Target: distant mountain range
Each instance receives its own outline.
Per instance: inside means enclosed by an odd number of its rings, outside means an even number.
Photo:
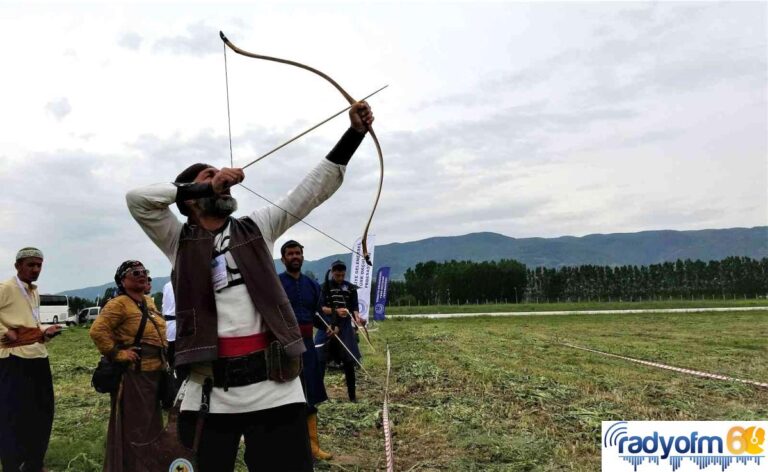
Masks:
[[[681,259],[718,260],[731,256],[745,256],[757,259],[768,257],[768,226],[761,227],[681,231],[663,230],[632,233],[596,234],[579,237],[566,236],[555,238],[514,238],[491,232],[475,233],[460,236],[436,237],[405,243],[394,243],[378,246],[375,251],[375,270],[380,266],[391,266],[391,278],[402,279],[406,270],[420,262],[459,260],[483,261],[505,259],[515,259],[531,267],[557,267],[589,264],[600,265],[646,265]],[[339,258],[350,263],[350,254],[337,254],[314,261],[305,261],[304,271],[311,271],[321,280],[331,263]],[[103,285],[61,292],[66,295],[93,298],[102,295],[111,282]],[[154,277],[153,292],[161,290],[169,277]],[[274,262],[279,272],[284,269],[279,259]]]

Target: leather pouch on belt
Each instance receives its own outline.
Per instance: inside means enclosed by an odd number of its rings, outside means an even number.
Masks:
[[[269,345],[266,352],[267,373],[270,380],[277,382],[286,382],[295,379],[301,373],[302,367],[302,356],[294,357],[288,356],[279,341],[272,341]]]

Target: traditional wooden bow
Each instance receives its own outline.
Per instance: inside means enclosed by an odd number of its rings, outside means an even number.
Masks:
[[[248,57],[281,63],[294,66],[314,73],[325,79],[335,87],[343,96],[350,105],[356,103],[356,100],[349,94],[334,80],[326,74],[316,69],[298,62],[269,56],[251,53],[241,49],[236,46],[220,31],[220,36],[225,45],[238,54]],[[366,125],[367,130],[373,140],[377,150],[380,167],[380,173],[377,193],[375,199],[374,204],[364,230],[362,238],[362,248],[364,259],[369,266],[372,264],[367,246],[367,238],[370,226],[379,201],[383,185],[384,162],[380,144],[374,131],[370,125]]]

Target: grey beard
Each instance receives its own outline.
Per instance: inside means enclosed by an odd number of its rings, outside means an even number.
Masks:
[[[227,217],[237,210],[237,201],[234,197],[228,196],[215,196],[198,199],[198,204],[201,210],[205,215],[224,218]]]

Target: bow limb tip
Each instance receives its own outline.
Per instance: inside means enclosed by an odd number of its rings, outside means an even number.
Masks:
[[[370,258],[370,254],[365,253],[364,255],[364,259],[366,263],[368,266],[372,266],[372,263]]]
[[[220,31],[219,33],[220,37],[224,42],[228,42],[228,40],[223,31]]]

